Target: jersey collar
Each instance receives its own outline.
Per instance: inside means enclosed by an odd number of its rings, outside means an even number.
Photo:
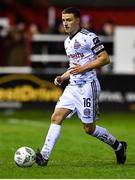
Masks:
[[[82,28],[80,28],[75,34],[71,35],[69,35],[69,39],[71,40],[77,33],[81,31]]]

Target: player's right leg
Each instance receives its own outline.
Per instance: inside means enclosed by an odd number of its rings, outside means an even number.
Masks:
[[[56,108],[53,114],[52,115],[51,120],[51,124],[46,137],[45,142],[43,146],[41,151],[38,150],[36,154],[36,163],[41,166],[46,166],[48,162],[48,160],[50,156],[54,146],[56,143],[60,135],[61,129],[61,125],[63,121],[71,112],[71,110],[64,108]]]

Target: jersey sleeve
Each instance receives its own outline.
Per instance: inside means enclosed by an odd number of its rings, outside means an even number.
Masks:
[[[98,54],[104,50],[105,50],[104,46],[97,35],[93,33],[91,33],[87,36],[89,36],[88,40],[90,41],[88,42],[90,46],[90,48],[93,52],[94,54]]]
[[[66,39],[64,42],[64,47],[66,50]]]

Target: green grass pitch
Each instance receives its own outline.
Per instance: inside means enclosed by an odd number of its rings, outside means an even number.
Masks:
[[[23,178],[32,179],[47,179],[51,178],[52,179],[58,178],[67,179],[65,178],[72,179],[76,178],[81,179],[87,178],[90,179],[103,179],[107,178],[112,179],[126,179],[135,178],[135,119],[135,113],[129,113],[123,112],[115,113],[101,113],[101,120],[97,122],[97,124],[107,128],[111,133],[121,140],[126,140],[128,144],[127,155],[127,161],[125,165],[117,165],[115,159],[115,155],[112,149],[107,145],[100,141],[85,134],[81,123],[79,119],[75,116],[71,119],[67,120],[63,123],[61,136],[56,145],[53,151],[49,162],[47,167],[40,167],[35,164],[31,167],[27,168],[21,168],[16,166],[13,159],[16,149],[22,146],[29,146],[35,150],[42,147],[48,128],[49,128],[51,112],[27,111],[17,111],[12,114],[1,112],[0,115],[0,178],[11,179],[18,179]]]

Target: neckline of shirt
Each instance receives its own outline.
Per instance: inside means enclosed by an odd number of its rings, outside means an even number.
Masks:
[[[82,28],[80,28],[75,34],[71,35],[69,35],[69,39],[71,40],[77,33],[81,31]]]

